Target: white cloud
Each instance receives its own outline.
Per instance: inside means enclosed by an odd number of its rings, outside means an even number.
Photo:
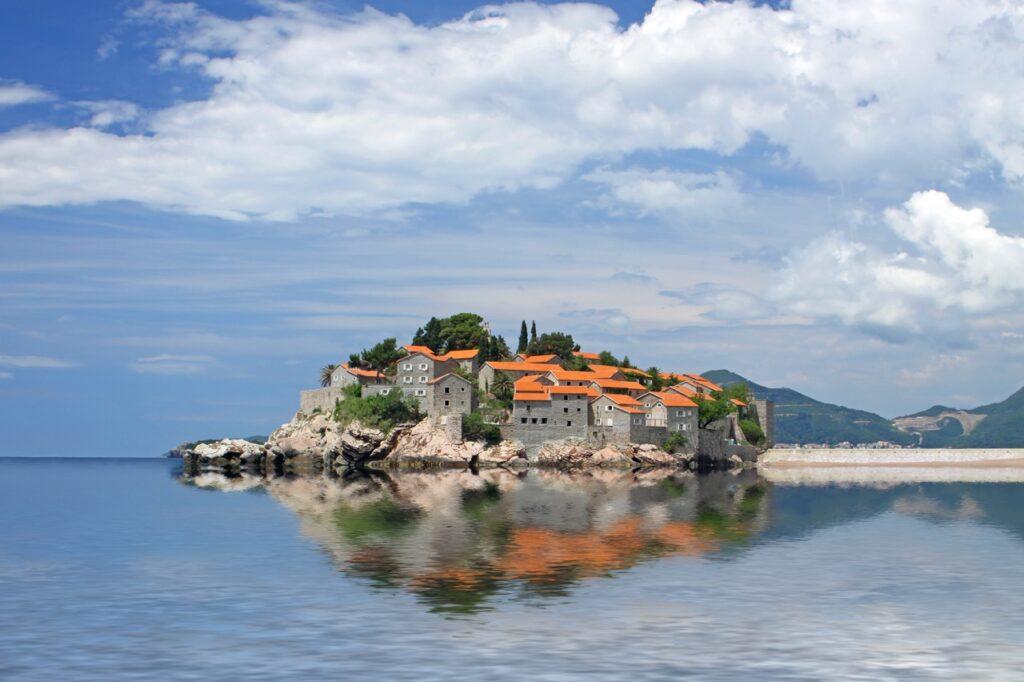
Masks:
[[[832,319],[897,340],[911,334],[935,335],[961,341],[971,329],[973,319],[1017,313],[1024,304],[1024,238],[1002,234],[990,227],[984,210],[960,208],[943,192],[929,191],[916,193],[901,207],[887,210],[884,218],[889,228],[906,243],[907,249],[890,254],[833,233],[792,255],[772,296],[778,303],[793,312],[819,319]]]
[[[550,187],[570,176],[586,159],[604,160],[639,150],[708,150],[729,155],[759,134],[821,177],[910,188],[961,177],[995,163],[1008,181],[1024,178],[1024,74],[1020,70],[1024,13],[1016,0],[866,0],[854,3],[802,0],[785,11],[730,2],[658,1],[643,22],[622,30],[609,8],[585,4],[537,5],[528,3],[483,8],[457,20],[430,27],[370,10],[347,17],[288,2],[264,3],[266,14],[242,21],[217,18],[192,4],[148,1],[133,17],[161,23],[175,34],[161,43],[160,64],[167,68],[193,69],[214,83],[209,99],[178,104],[155,113],[141,134],[117,135],[87,128],[16,130],[0,137],[0,206],[132,200],[184,211],[235,218],[290,219],[300,214],[369,212],[420,202],[462,202],[483,192]],[[628,195],[658,205],[668,200],[650,185]]]
[[[4,371],[0,371],[0,380],[5,380],[13,378],[13,375],[9,372]]]
[[[153,356],[140,357],[130,366],[133,371],[144,374],[179,375],[195,374],[207,369],[213,361],[213,357],[202,355],[186,355],[161,354]]]
[[[54,99],[52,95],[39,88],[19,82],[4,81],[0,80],[0,108],[48,101]]]
[[[118,100],[103,100],[99,101],[78,101],[74,104],[90,114],[89,125],[96,128],[105,128],[117,124],[131,122],[138,118],[140,110],[138,106],[130,102]]]
[[[735,178],[725,172],[705,173],[678,172],[665,169],[651,171],[640,167],[618,171],[603,169],[586,174],[583,179],[606,186],[610,193],[601,199],[604,205],[614,209],[618,204],[635,208],[641,215],[656,214],[672,217],[711,217],[735,210],[743,204],[743,197]]]
[[[48,357],[27,355],[0,355],[0,366],[20,368],[32,368],[55,369],[75,367],[74,363]]]

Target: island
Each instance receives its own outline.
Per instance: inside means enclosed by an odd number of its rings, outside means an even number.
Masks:
[[[522,322],[516,352],[476,313],[461,313],[445,318],[432,318],[403,346],[393,336],[320,371],[320,387],[301,391],[296,416],[271,434],[264,444],[234,438],[199,444],[183,453],[187,468],[252,467],[276,471],[349,468],[548,467],[683,467],[697,469],[730,468],[750,463],[773,444],[774,405],[769,399],[755,398],[744,383],[723,387],[697,373],[636,367],[627,357],[618,358],[609,351],[585,352],[566,331],[537,333],[536,324]]]

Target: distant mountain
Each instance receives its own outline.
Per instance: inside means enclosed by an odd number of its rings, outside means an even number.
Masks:
[[[899,428],[919,436],[921,447],[1024,447],[1024,387],[1003,401],[966,410],[937,406],[916,414],[896,418],[892,422]]]
[[[843,442],[858,444],[885,441],[906,445],[918,443],[918,436],[898,429],[888,420],[874,413],[821,402],[789,388],[772,388],[759,385],[729,370],[714,370],[702,373],[707,379],[724,386],[741,382],[745,382],[756,397],[772,400],[775,404],[775,441],[779,443],[804,444],[835,444]]]

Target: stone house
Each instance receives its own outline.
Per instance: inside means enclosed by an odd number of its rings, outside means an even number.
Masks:
[[[660,444],[666,436],[668,430],[661,428],[659,433],[653,433],[647,428],[646,419],[647,414],[641,403],[628,395],[616,394],[604,394],[591,402],[591,424],[588,429],[589,439],[596,443],[652,443]]]
[[[590,395],[586,387],[552,386],[534,384],[516,392],[513,403],[511,430],[512,436],[528,447],[533,448],[549,441],[572,439],[582,440],[586,438],[590,414],[589,405]]]
[[[699,435],[698,406],[694,401],[673,391],[647,392],[638,398],[648,412],[646,422],[649,427],[659,427],[667,429],[666,436],[674,432],[681,432],[687,437],[686,451],[693,452],[697,449]]]
[[[448,373],[433,380],[429,383],[425,399],[421,399],[421,409],[431,417],[436,419],[453,414],[467,415],[477,408],[476,400],[472,382],[464,377],[453,373]]]
[[[478,384],[481,390],[485,392],[489,391],[498,372],[509,375],[514,381],[528,375],[542,375],[553,370],[561,370],[561,366],[552,364],[540,364],[511,361],[490,361],[483,364],[478,375]]]
[[[514,359],[515,362],[523,362],[533,364],[556,364],[561,366],[565,363],[558,355],[554,354],[532,355],[532,356],[522,353],[518,353]]]
[[[638,382],[618,379],[595,379],[589,384],[600,393],[612,393],[628,395],[635,398],[645,393],[648,389]]]
[[[330,386],[335,387],[346,387],[357,383],[361,385],[379,384],[383,384],[387,383],[387,379],[383,373],[377,371],[358,368],[351,368],[347,363],[339,365],[332,373]]]

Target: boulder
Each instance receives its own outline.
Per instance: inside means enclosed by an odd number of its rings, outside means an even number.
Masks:
[[[197,445],[191,450],[191,454],[201,460],[213,462],[220,460],[227,462],[234,461],[256,461],[264,456],[264,446],[241,439],[225,439],[212,443],[202,443]]]

